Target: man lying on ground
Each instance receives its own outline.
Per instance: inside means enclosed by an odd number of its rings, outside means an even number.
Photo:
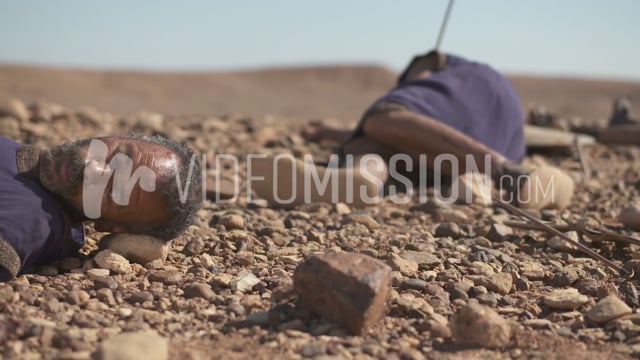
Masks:
[[[308,201],[332,202],[337,200],[363,206],[368,204],[360,194],[363,188],[367,199],[380,192],[383,183],[389,179],[389,162],[394,155],[407,154],[419,176],[427,170],[418,166],[426,154],[427,166],[445,175],[462,174],[476,165],[479,171],[491,177],[496,186],[510,193],[510,198],[523,207],[539,209],[549,207],[563,208],[567,206],[573,193],[573,181],[558,169],[546,166],[530,171],[519,165],[525,156],[524,127],[524,116],[518,95],[508,80],[489,66],[451,55],[445,55],[434,51],[414,59],[399,78],[397,86],[375,102],[365,113],[355,130],[340,129],[321,123],[312,123],[303,130],[303,136],[312,141],[327,138],[343,142],[340,151],[343,159],[350,154],[354,162],[340,168],[330,167],[313,168],[321,178],[329,171],[339,179],[338,186],[321,189],[305,175],[305,162],[288,158],[252,159],[251,168],[252,174],[263,175],[265,180],[251,182],[254,192],[272,203],[291,206]],[[455,160],[436,163],[437,156],[447,154]],[[548,191],[532,193],[532,183]]]
[[[191,151],[185,146],[163,137],[129,135],[114,137],[87,139],[65,144],[46,150],[29,145],[22,145],[0,135],[0,280],[6,281],[14,277],[25,267],[45,264],[77,251],[84,243],[83,221],[93,220],[97,231],[151,235],[162,240],[169,240],[179,235],[190,223],[201,202],[201,184],[199,164],[194,161],[192,171],[188,172],[192,160]],[[177,186],[176,177],[179,177],[183,188]],[[189,180],[187,174],[195,174]]]

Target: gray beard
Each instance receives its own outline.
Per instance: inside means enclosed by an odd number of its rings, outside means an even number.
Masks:
[[[39,163],[41,152],[42,150],[38,147],[31,145],[22,145],[17,149],[16,156],[16,162],[17,166],[18,174],[26,177],[35,182],[40,183],[39,172]]]

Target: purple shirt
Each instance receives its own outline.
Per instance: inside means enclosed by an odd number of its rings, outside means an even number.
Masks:
[[[84,230],[81,222],[67,228],[68,232],[65,237],[65,224],[63,216],[63,211],[52,195],[39,185],[18,173],[16,159],[16,151],[21,145],[5,137],[0,136],[0,237],[10,244],[16,251],[20,257],[21,263],[21,269],[27,266],[45,264],[60,258],[66,246],[65,242],[70,240],[81,246],[84,240]],[[7,278],[8,272],[0,267],[0,278]]]
[[[410,80],[402,83],[374,103],[390,102],[402,105],[412,111],[441,121],[492,148],[513,161],[520,162],[525,155],[524,128],[524,116],[519,97],[512,85],[505,77],[487,65],[469,61],[457,56],[447,55],[447,66],[444,70],[434,73],[427,77]]]

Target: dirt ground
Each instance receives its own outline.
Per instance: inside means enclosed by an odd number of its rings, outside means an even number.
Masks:
[[[85,255],[38,268],[0,287],[0,359],[89,359],[103,341],[120,332],[152,329],[168,340],[170,359],[425,359],[630,359],[640,357],[640,329],[638,280],[624,281],[602,264],[574,251],[560,250],[544,233],[520,229],[504,236],[491,235],[491,227],[509,220],[511,216],[495,206],[449,205],[415,199],[403,206],[386,201],[362,210],[343,205],[309,204],[290,210],[248,203],[244,194],[233,204],[217,204],[207,199],[198,215],[198,221],[173,243],[165,263],[146,266],[132,264],[130,271],[97,277],[89,274],[101,235],[88,226]],[[19,97],[27,103],[42,98],[65,106],[38,103],[44,115],[20,121],[17,140],[48,147],[68,140],[130,131],[159,132],[186,142],[200,154],[231,154],[239,156],[240,189],[246,191],[245,155],[253,152],[309,154],[326,160],[336,144],[307,142],[298,134],[304,120],[330,116],[344,122],[354,122],[364,107],[393,83],[394,75],[380,67],[343,67],[271,70],[220,74],[160,74],[4,67],[0,68],[0,98]],[[296,308],[290,292],[293,270],[307,255],[332,250],[364,253],[387,262],[395,255],[420,254],[428,259],[415,270],[395,271],[389,315],[363,336],[352,336],[340,327]],[[583,158],[592,169],[586,175],[576,153],[546,155],[548,161],[565,169],[577,182],[577,194],[568,210],[535,212],[535,216],[558,223],[587,224],[606,228],[617,233],[638,236],[616,220],[622,208],[637,200],[640,189],[640,149],[632,147],[608,147],[597,145],[584,150]],[[511,77],[527,103],[539,103],[570,117],[577,116],[593,121],[607,117],[611,98],[628,93],[640,99],[640,83]],[[513,334],[508,345],[497,349],[463,348],[444,330],[454,313],[470,301],[488,305],[509,322]],[[621,298],[635,313],[597,324],[584,314],[608,294]],[[640,270],[638,247],[586,242],[592,247],[625,268]],[[574,309],[559,310],[544,303],[545,295],[562,288],[576,288],[588,300]],[[477,284],[472,279],[487,278],[499,273],[511,273],[515,282],[504,294]],[[254,274],[260,282],[246,291],[232,290],[230,284],[244,269]],[[232,178],[233,167],[217,168],[211,162],[207,178]]]

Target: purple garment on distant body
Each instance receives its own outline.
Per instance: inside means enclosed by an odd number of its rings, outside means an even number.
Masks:
[[[512,85],[505,77],[487,65],[469,61],[457,56],[447,55],[447,65],[444,70],[433,73],[429,76],[404,82],[376,101],[373,106],[382,103],[397,103],[416,113],[430,117],[442,122],[489,146],[513,161],[520,162],[525,154],[524,129],[524,116],[519,97]]]
[[[65,242],[70,240],[81,246],[84,241],[84,229],[82,223],[78,223],[71,226],[68,234],[64,234],[65,225],[63,211],[52,195],[39,185],[18,173],[16,158],[16,151],[21,145],[5,137],[0,136],[0,237],[12,246],[20,256],[21,264],[20,268],[36,265],[45,264],[60,258],[65,247]],[[0,278],[7,278],[8,272],[0,267]]]

